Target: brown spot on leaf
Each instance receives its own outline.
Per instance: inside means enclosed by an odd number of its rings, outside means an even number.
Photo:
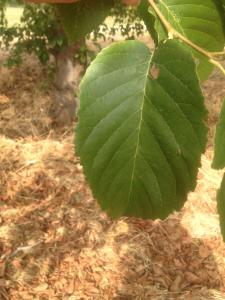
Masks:
[[[150,75],[153,79],[157,79],[159,75],[160,71],[158,67],[154,64],[151,68],[150,71]]]

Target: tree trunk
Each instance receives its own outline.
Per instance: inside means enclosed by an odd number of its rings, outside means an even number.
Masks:
[[[80,48],[81,42],[78,42],[75,44],[64,47],[60,52],[55,53],[56,69],[55,77],[54,82],[54,89],[52,97],[52,104],[50,110],[50,115],[53,122],[53,126],[62,127],[71,124],[75,120],[77,104],[75,94],[75,92],[78,88],[79,83],[82,71],[84,70],[84,66],[75,58],[75,54],[78,50]]]

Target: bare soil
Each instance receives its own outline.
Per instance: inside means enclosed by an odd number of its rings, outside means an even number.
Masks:
[[[221,173],[211,169],[213,136],[222,98],[225,94],[225,79],[216,71],[203,86],[207,98],[206,102],[210,112],[208,122],[210,126],[209,142],[207,152],[202,158],[202,167],[199,173],[197,190],[189,195],[189,199],[181,212],[172,214],[169,218],[163,221],[145,221],[133,218],[122,218],[113,221],[100,209],[85,181],[79,159],[74,155],[73,136],[73,127],[60,130],[53,130],[47,112],[51,102],[51,86],[47,68],[41,67],[33,57],[27,57],[23,65],[10,70],[0,67],[0,299],[21,300],[31,300],[120,299],[151,299],[155,300],[180,299],[225,299],[225,245],[221,239],[215,199],[216,191],[221,181]]]

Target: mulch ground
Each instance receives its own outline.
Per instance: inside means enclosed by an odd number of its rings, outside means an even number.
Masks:
[[[180,299],[225,299],[225,245],[221,240],[215,197],[221,178],[221,173],[210,168],[212,156],[212,141],[222,97],[225,93],[225,81],[219,73],[215,72],[208,82],[204,84],[204,91],[207,97],[207,105],[210,111],[209,120],[210,129],[208,150],[202,158],[202,167],[199,173],[197,190],[189,195],[189,199],[182,212],[173,214],[164,221],[145,221],[133,218],[122,218],[113,221],[101,210],[92,195],[85,180],[79,160],[74,154],[73,138],[73,127],[59,131],[51,129],[51,122],[46,113],[50,104],[50,87],[46,86],[48,75],[46,69],[41,67],[33,58],[28,58],[22,66],[11,70],[1,68],[0,93],[0,299],[21,300],[34,300],[116,299],[151,299],[155,300]]]

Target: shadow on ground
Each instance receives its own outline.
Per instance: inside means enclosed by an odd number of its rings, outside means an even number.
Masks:
[[[7,165],[7,180],[3,180],[5,193],[1,199],[0,240],[0,289],[4,299],[42,299],[143,299],[215,299],[215,293],[221,293],[224,289],[224,271],[222,274],[218,261],[209,245],[221,240],[218,236],[206,240],[192,237],[188,231],[182,224],[182,214],[175,214],[164,221],[147,221],[130,218],[122,218],[114,222],[103,213],[92,196],[83,176],[82,169],[77,158],[73,154],[72,137],[67,138],[62,142],[47,140],[40,142],[30,141],[26,144],[17,142],[10,145],[19,161],[11,166]],[[13,152],[8,152],[13,160]],[[26,160],[35,162],[29,165]],[[3,163],[0,168],[5,168]]]

